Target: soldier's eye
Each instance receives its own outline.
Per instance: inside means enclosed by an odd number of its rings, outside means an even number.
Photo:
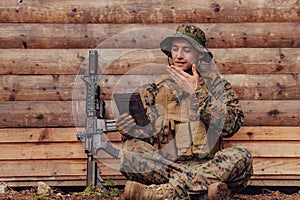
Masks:
[[[175,52],[179,51],[178,50],[178,48],[176,47],[172,47],[172,51]]]
[[[191,52],[191,49],[189,48],[184,48],[184,52],[187,53]]]

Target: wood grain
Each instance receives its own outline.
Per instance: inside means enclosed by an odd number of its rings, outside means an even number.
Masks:
[[[136,1],[124,1],[120,0],[110,1],[99,1],[101,0],[87,2],[78,0],[66,0],[62,3],[58,0],[53,0],[49,3],[32,0],[15,2],[7,0],[2,0],[0,6],[0,22],[21,22],[62,23],[153,23],[183,23],[187,22],[191,23],[224,22],[271,22],[294,21],[299,21],[299,4],[295,1],[272,1],[270,0],[262,2],[258,0],[226,1],[214,1],[204,0],[200,2],[196,0],[174,1],[176,0],[166,1],[153,0],[144,2]]]
[[[5,101],[62,101],[85,100],[86,96],[85,93],[86,87],[85,82],[81,79],[80,75],[31,75],[0,75],[0,82],[2,89],[0,92],[0,100]],[[241,100],[296,100],[300,98],[300,82],[297,74],[288,74],[258,75],[230,74],[228,75],[223,75],[223,78],[229,81]],[[132,74],[126,75],[99,75],[98,84],[100,86],[101,98],[107,100],[111,100],[114,92],[131,92],[152,83],[161,74],[151,75]],[[140,70],[148,71],[147,68],[151,70],[152,66],[144,67]]]
[[[75,127],[81,127],[85,126],[85,103],[79,101],[79,102],[63,101],[2,101],[0,104],[3,109],[0,110],[0,128],[33,127]],[[299,126],[300,122],[299,116],[300,108],[300,101],[296,100],[278,100],[274,101],[260,100],[242,100],[240,102],[245,115],[245,126]],[[116,118],[117,115],[114,104],[107,102],[107,106],[110,110],[107,109],[106,117],[109,119]]]
[[[0,48],[5,49],[13,48],[30,49],[48,49],[93,48],[147,48],[149,49],[158,48],[160,41],[167,36],[174,34],[176,29],[179,24],[152,24],[148,25],[144,24],[50,24],[22,23],[21,25],[13,23],[2,23],[0,26]],[[300,30],[299,22],[286,22],[284,23],[226,23],[216,24],[212,23],[202,24],[195,24],[201,27],[207,36],[207,47],[210,48],[300,48],[300,38],[299,34]]]
[[[0,49],[1,59],[0,75],[75,75],[85,73],[88,63],[88,55],[89,49]],[[259,74],[263,75],[270,74],[300,74],[299,62],[300,48],[238,48],[222,49],[214,48],[209,50],[214,54],[214,61],[221,74],[243,74],[247,75],[254,74]],[[165,55],[158,49],[101,49],[96,49],[99,54],[99,58],[100,74],[116,75],[123,74],[155,74],[163,72],[159,68],[155,68],[150,71],[142,70],[144,65],[148,63],[167,65],[167,60]]]

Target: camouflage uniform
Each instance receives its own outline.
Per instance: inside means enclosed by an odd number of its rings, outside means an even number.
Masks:
[[[163,76],[157,80],[146,89],[142,96],[147,113],[151,123],[151,128],[135,127],[130,134],[124,134],[126,140],[123,144],[121,154],[121,166],[120,170],[128,179],[145,184],[157,184],[170,183],[175,189],[179,198],[184,198],[193,193],[201,193],[207,191],[208,186],[213,183],[219,181],[227,183],[231,190],[235,192],[245,188],[249,179],[253,173],[252,164],[252,158],[250,153],[246,147],[234,147],[221,150],[222,138],[232,136],[238,131],[244,120],[244,115],[238,103],[238,97],[228,81],[222,80],[220,76],[213,74],[209,74],[203,78],[200,76],[200,85],[196,91],[192,94],[188,94],[181,90],[172,79],[167,76]]]

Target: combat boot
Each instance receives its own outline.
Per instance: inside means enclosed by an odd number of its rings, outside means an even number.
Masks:
[[[216,182],[209,185],[208,190],[208,200],[230,200],[231,198],[231,190],[229,189],[227,184],[223,182]]]
[[[125,188],[124,196],[125,200],[170,200],[175,199],[176,195],[175,189],[174,189],[172,185],[168,183],[166,184],[155,185],[153,184],[148,186],[137,182],[131,181],[127,181]]]

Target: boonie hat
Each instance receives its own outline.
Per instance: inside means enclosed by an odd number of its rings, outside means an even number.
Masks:
[[[177,29],[175,34],[171,36],[167,37],[163,40],[161,41],[160,46],[161,49],[166,55],[171,57],[172,41],[173,39],[178,38],[184,38],[188,40],[198,51],[207,53],[205,57],[204,56],[204,60],[209,61],[213,58],[213,56],[211,52],[206,48],[206,39],[205,34],[199,27],[192,25],[179,25]]]

